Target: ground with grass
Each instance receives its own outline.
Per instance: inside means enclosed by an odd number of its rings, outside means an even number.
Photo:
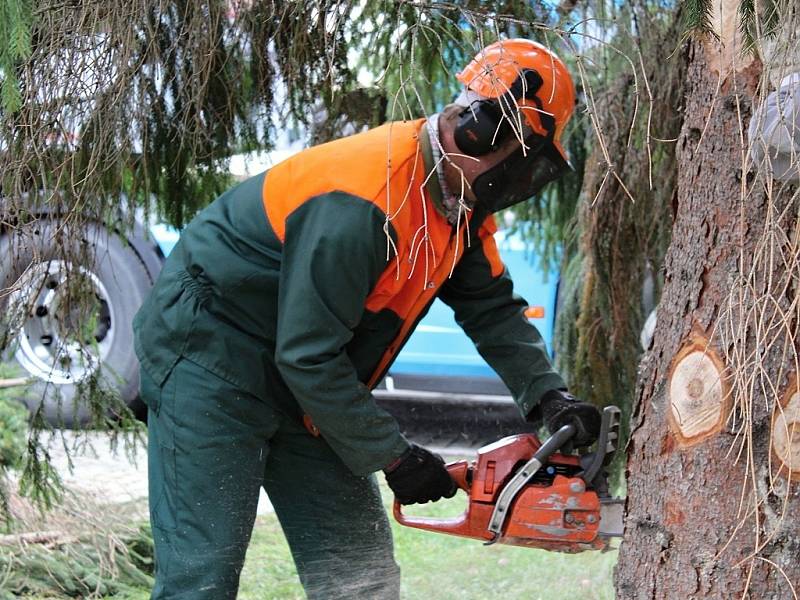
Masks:
[[[393,522],[397,560],[401,566],[403,578],[403,600],[482,600],[494,596],[509,600],[602,600],[614,598],[612,583],[612,572],[617,552],[588,552],[572,555],[498,545],[485,547],[482,542],[405,528]],[[239,599],[244,600],[302,600],[304,596],[293,566],[288,548],[274,514],[259,517],[242,575]],[[414,509],[413,514],[433,516],[452,516],[463,511],[465,495],[459,493],[456,499]],[[384,498],[391,498],[384,487]]]
[[[588,552],[572,555],[498,545],[485,547],[481,542],[406,528],[399,525],[392,519],[397,557],[403,576],[402,600],[483,600],[494,596],[508,600],[604,600],[613,598],[612,571],[618,552]],[[304,595],[296,574],[289,550],[274,512],[258,516],[242,577],[239,598],[243,600],[302,600]],[[94,530],[95,544],[78,552],[74,544],[50,549],[48,564],[60,561],[71,573],[86,562],[87,552],[94,546],[108,549],[110,541],[121,540],[119,532],[141,532],[143,502],[137,502],[136,506],[120,505],[109,515],[109,506],[101,511],[91,509],[93,525],[82,529],[78,524],[87,525],[87,506],[80,504],[80,512],[73,501],[68,517],[55,515],[62,530],[72,521],[68,529],[85,538]],[[131,578],[122,585],[118,568],[121,557],[132,558],[118,543],[121,552],[106,568],[107,589],[115,590],[108,600],[149,600],[147,585]],[[459,515],[465,507],[465,495],[460,491],[456,498],[431,505],[410,507],[409,514],[443,517]],[[66,576],[48,587],[53,593],[40,591],[24,596],[30,600],[51,600],[76,597],[75,593],[63,593],[74,586]],[[0,568],[0,600],[16,597],[3,588],[11,573]],[[53,529],[54,523],[35,523],[35,530]],[[385,485],[382,490],[388,511],[391,496]],[[117,522],[109,531],[101,530],[100,523]]]

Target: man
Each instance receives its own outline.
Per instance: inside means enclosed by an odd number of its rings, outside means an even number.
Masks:
[[[385,470],[388,485],[403,504],[432,501],[455,494],[455,486],[439,457],[406,441],[393,418],[377,406],[370,391],[382,378],[413,328],[437,296],[454,308],[456,319],[507,384],[526,419],[545,420],[550,430],[571,422],[578,430],[576,444],[587,445],[597,437],[600,419],[597,409],[568,395],[562,378],[552,369],[539,333],[522,315],[527,304],[516,295],[495,246],[493,213],[529,197],[569,167],[559,138],[574,108],[574,87],[564,64],[544,47],[526,40],[503,40],[484,49],[458,77],[466,88],[458,102],[428,120],[390,123],[374,130],[309,149],[223,194],[187,227],[135,323],[137,352],[142,366],[142,396],[148,406],[151,517],[156,547],[155,598],[234,598],[262,484],[266,489],[288,541],[308,598],[398,598],[400,573],[393,557],[391,533],[373,472]]]

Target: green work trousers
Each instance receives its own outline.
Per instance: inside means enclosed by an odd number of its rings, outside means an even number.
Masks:
[[[391,532],[374,475],[363,477],[353,475],[321,437],[309,435],[297,417],[289,415],[220,378],[187,358],[180,358],[160,387],[143,369],[142,374],[142,399],[148,404],[150,511],[155,543],[156,576],[152,599],[221,600],[236,597],[240,574],[254,522],[260,487],[265,487],[289,544],[301,582],[309,599],[386,599],[399,597],[399,569],[394,560]]]

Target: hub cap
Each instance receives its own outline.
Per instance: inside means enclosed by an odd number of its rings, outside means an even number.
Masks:
[[[76,267],[67,262],[54,260],[31,265],[21,277],[17,288],[9,297],[9,307],[19,307],[15,325],[17,330],[14,356],[24,369],[33,376],[53,384],[74,384],[86,378],[96,371],[109,352],[114,340],[114,310],[105,287],[95,274],[82,267]]]

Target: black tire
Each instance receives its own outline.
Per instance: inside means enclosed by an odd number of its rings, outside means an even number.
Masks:
[[[152,285],[152,280],[140,257],[127,240],[97,224],[90,224],[83,233],[83,246],[93,258],[81,266],[80,274],[91,273],[87,281],[100,281],[103,293],[96,292],[97,305],[103,307],[101,321],[106,332],[98,347],[107,341],[98,368],[104,382],[117,388],[123,401],[140,417],[144,412],[138,396],[139,382],[138,364],[133,347],[132,319]],[[31,363],[28,357],[49,344],[31,346],[37,341],[29,339],[32,326],[23,328],[11,327],[11,342],[2,357],[3,361],[22,376],[33,376],[33,383],[25,389],[21,399],[32,412],[39,410],[52,426],[74,428],[85,425],[90,417],[90,410],[82,403],[76,406],[76,384],[60,377],[58,382],[49,381],[38,363]],[[19,281],[55,281],[60,275],[47,272],[64,254],[53,240],[56,229],[55,221],[42,220],[34,229],[26,228],[5,234],[0,239],[0,286],[4,290],[20,289]],[[14,295],[3,294],[0,298],[0,308],[6,316],[12,314]],[[37,317],[35,305],[21,314],[25,324],[32,324]],[[10,328],[4,327],[3,336]],[[42,335],[41,340],[52,336]]]

